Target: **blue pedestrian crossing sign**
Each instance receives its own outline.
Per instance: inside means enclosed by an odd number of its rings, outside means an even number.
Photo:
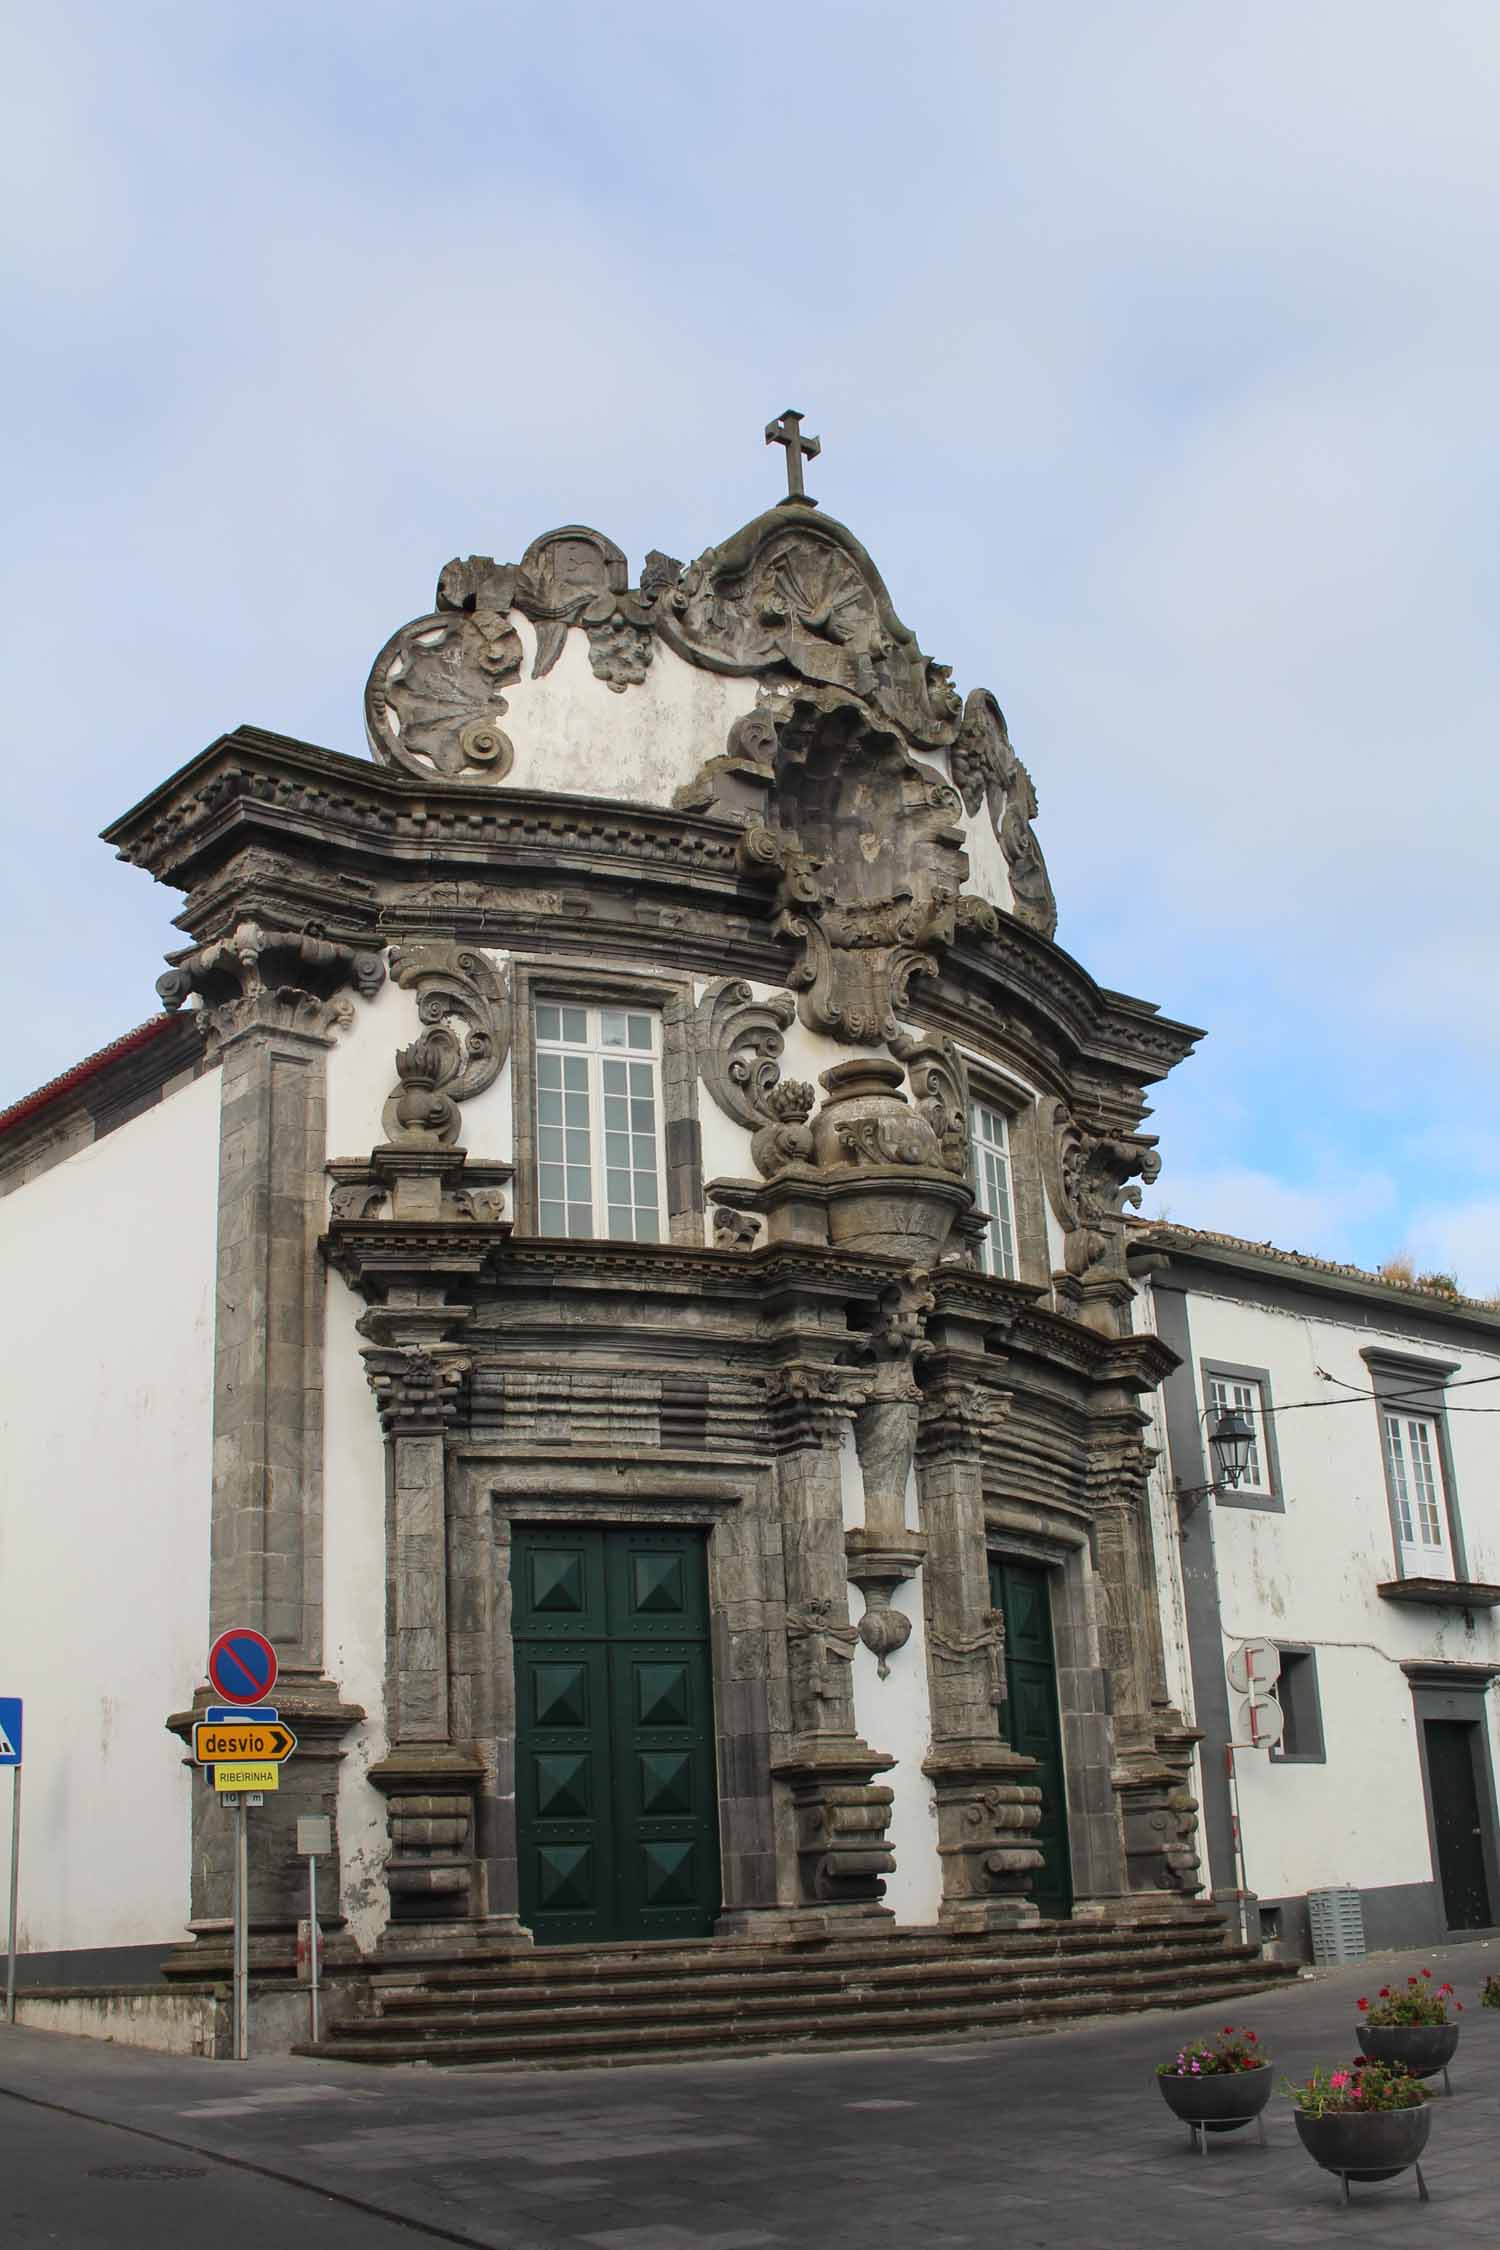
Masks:
[[[22,1721],[23,1707],[21,1698],[0,1698],[0,1767],[19,1767],[22,1762]]]

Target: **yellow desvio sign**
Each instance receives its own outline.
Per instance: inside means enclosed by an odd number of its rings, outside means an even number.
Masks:
[[[291,1756],[297,1747],[297,1739],[290,1729],[278,1722],[246,1720],[229,1722],[201,1721],[195,1723],[193,1731],[193,1755],[199,1765],[216,1765],[224,1761],[247,1760],[277,1763]]]
[[[273,1792],[279,1789],[279,1765],[269,1762],[217,1762],[213,1768],[213,1783],[216,1792]]]

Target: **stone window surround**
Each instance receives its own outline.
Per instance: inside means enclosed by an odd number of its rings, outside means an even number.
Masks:
[[[1211,1413],[1211,1378],[1254,1384],[1259,1390],[1261,1408],[1257,1433],[1267,1485],[1251,1489],[1223,1486],[1214,1489],[1214,1505],[1264,1512],[1285,1513],[1286,1503],[1280,1472],[1270,1374],[1267,1368],[1203,1357],[1199,1363],[1205,1444],[1209,1439],[1208,1417]]]
[[[1461,1363],[1424,1359],[1385,1348],[1367,1347],[1361,1351],[1375,1395],[1376,1430],[1387,1498],[1396,1578],[1412,1575],[1404,1566],[1397,1497],[1391,1471],[1383,1418],[1385,1412],[1399,1407],[1432,1418],[1437,1432],[1437,1454],[1454,1580],[1464,1581],[1468,1574],[1446,1410],[1446,1387]]]
[[[1035,1090],[1010,1078],[1002,1065],[965,1047],[963,1051],[970,1102],[981,1101],[1005,1117],[1009,1147],[1010,1185],[1018,1281],[1045,1284],[1050,1278],[1052,1263],[1048,1243],[1039,1136],[1040,1098]],[[984,1209],[973,1154],[973,1114],[964,1119],[976,1198],[975,1210]]]
[[[512,1100],[515,1171],[514,1197],[516,1235],[538,1236],[534,1008],[537,998],[649,1009],[660,1017],[662,1028],[661,1081],[667,1204],[667,1241],[682,1248],[705,1245],[703,1165],[697,1107],[697,1065],[692,1033],[696,997],[691,979],[601,968],[592,960],[518,953],[510,956],[513,995]]]
[[[1283,1750],[1279,1745],[1273,1745],[1268,1753],[1272,1764],[1327,1764],[1326,1736],[1323,1721],[1316,1648],[1312,1643],[1279,1641],[1274,1644],[1284,1655],[1306,1660],[1299,1673],[1306,1683],[1299,1715],[1310,1739],[1316,1739],[1316,1749]],[[1287,1715],[1287,1705],[1282,1701],[1283,1714]]]

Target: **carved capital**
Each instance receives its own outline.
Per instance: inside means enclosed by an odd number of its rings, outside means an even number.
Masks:
[[[381,1119],[388,1143],[396,1147],[439,1148],[456,1143],[460,1126],[459,1104],[486,1089],[497,1077],[509,1048],[511,1022],[508,984],[481,952],[445,941],[408,941],[392,949],[391,970],[395,983],[417,992],[421,1034],[395,1056],[398,1084],[387,1099]]]
[[[772,1371],[767,1378],[766,1393],[768,1410],[779,1448],[788,1451],[812,1450],[839,1445],[843,1432],[866,1402],[870,1386],[853,1370],[821,1363],[794,1360]]]
[[[439,1436],[458,1419],[471,1362],[461,1355],[412,1347],[364,1346],[366,1377],[374,1396],[383,1432],[388,1439],[403,1436]]]
[[[796,1002],[788,992],[757,1001],[748,982],[725,978],[707,989],[695,1016],[695,1032],[701,1072],[716,1105],[733,1121],[752,1132],[752,1158],[763,1177],[772,1177],[792,1163],[812,1160],[813,1138],[805,1123],[815,1099],[811,1084],[781,1078],[780,1065],[785,1030],[796,1013]]]
[[[947,1376],[923,1387],[918,1443],[923,1459],[932,1460],[948,1457],[973,1458],[981,1455],[986,1438],[1001,1426],[1010,1412],[1012,1396],[975,1382]]]
[[[371,999],[385,980],[385,964],[380,950],[358,948],[303,931],[286,931],[247,921],[239,923],[229,936],[181,955],[155,982],[165,1010],[173,1013],[196,996],[198,1026],[211,1049],[253,1030],[292,1033],[328,1044],[355,1014],[348,987]]]

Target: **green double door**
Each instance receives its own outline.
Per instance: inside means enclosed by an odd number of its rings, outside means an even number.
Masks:
[[[1071,1914],[1072,1896],[1064,1771],[1048,1573],[1039,1567],[991,1555],[989,1563],[991,1603],[1004,1616],[1007,1678],[1005,1731],[1012,1748],[1037,1760],[1043,1817],[1033,1839],[1043,1854],[1043,1867],[1034,1878],[1029,1892],[1045,1917],[1060,1918]]]
[[[517,1702],[517,1803],[521,1916],[539,1944],[708,1936],[720,1904],[711,1675],[704,1540],[693,1532],[517,1527],[511,1554]]]

